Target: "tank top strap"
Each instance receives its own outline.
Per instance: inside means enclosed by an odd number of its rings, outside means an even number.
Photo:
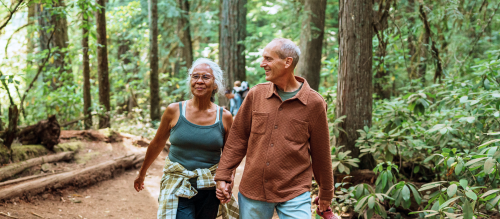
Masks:
[[[214,124],[217,123],[220,119],[219,115],[220,107],[217,106],[217,110],[216,119]]]
[[[180,107],[182,105],[181,109],[182,115],[183,116],[185,117],[186,111],[186,101],[182,101],[180,105],[179,103]]]

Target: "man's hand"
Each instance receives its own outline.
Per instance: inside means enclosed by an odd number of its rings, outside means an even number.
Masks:
[[[319,199],[319,208],[320,212],[326,211],[330,206],[331,202],[326,200],[323,200]]]
[[[225,181],[216,181],[216,196],[221,202],[221,204],[224,204],[229,202],[231,198],[232,183],[228,183]]]

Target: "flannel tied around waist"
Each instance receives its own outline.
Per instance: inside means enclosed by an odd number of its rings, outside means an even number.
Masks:
[[[191,186],[189,179],[197,177],[197,188],[200,189],[214,187],[216,186],[214,179],[215,172],[219,164],[217,164],[207,169],[197,169],[193,171],[190,171],[186,169],[180,164],[176,162],[171,162],[167,156],[163,172],[163,176],[161,180],[161,188],[159,198],[159,207],[157,215],[157,219],[176,219],[179,197],[186,198],[192,198],[198,193],[196,189]],[[219,211],[218,215],[222,216],[223,219],[239,219],[239,207],[237,202],[232,195],[230,202],[226,204],[219,204]]]

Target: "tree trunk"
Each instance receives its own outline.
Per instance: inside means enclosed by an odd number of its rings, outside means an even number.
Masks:
[[[102,7],[96,12],[97,36],[97,42],[99,45],[97,48],[98,70],[99,92],[99,102],[104,109],[105,114],[100,116],[99,121],[99,128],[105,128],[110,127],[110,88],[108,68],[107,45],[106,23],[105,10],[105,0],[97,0],[97,5]]]
[[[237,48],[238,60],[238,65],[236,70],[234,79],[237,80],[242,81],[246,81],[246,67],[245,46],[244,42],[247,34],[246,27],[246,23],[247,7],[246,9],[247,0],[240,0],[238,1],[237,18],[237,22],[239,26],[238,31],[237,41],[238,43]]]
[[[9,108],[9,115],[8,113],[9,121],[8,127],[4,135],[4,143],[3,143],[6,147],[10,149],[12,143],[17,136],[17,125],[19,113],[18,110],[17,105],[11,105]]]
[[[28,65],[31,65],[32,63],[32,57],[29,57],[34,53],[35,45],[35,40],[33,40],[34,36],[34,32],[32,28],[28,27],[27,40],[27,45]],[[36,15],[36,3],[33,2],[28,5],[28,23],[34,23],[36,19],[35,17]]]
[[[180,62],[185,62],[184,66],[189,69],[193,62],[193,52],[191,35],[190,31],[189,10],[189,4],[188,0],[177,0],[178,5],[182,12],[178,20],[177,32],[182,44],[178,48],[179,55],[181,59]]]
[[[91,99],[91,95],[90,88],[91,90],[90,79],[90,66],[88,50],[90,49],[88,44],[89,40],[88,27],[83,27],[82,29],[83,39],[82,37],[83,59],[83,81],[84,85],[83,87],[84,109],[84,117],[85,115],[84,123],[84,127],[86,130],[92,128]],[[82,4],[82,24],[88,24],[87,6]]]
[[[338,117],[346,115],[344,122],[338,125],[347,133],[341,132],[336,144],[337,146],[346,145],[345,150],[350,150],[353,158],[358,158],[360,154],[359,148],[355,147],[355,142],[359,136],[358,130],[366,126],[370,127],[372,120],[372,41],[373,32],[372,21],[373,6],[371,0],[340,0],[339,17],[340,22],[339,29],[340,40],[339,55],[339,66],[336,113]],[[360,169],[371,169],[375,166],[375,162],[372,156],[369,154],[360,158]]]
[[[16,174],[21,172],[27,168],[46,163],[47,163],[70,160],[74,158],[75,151],[70,151],[72,152],[65,152],[44,156],[43,156],[12,164],[9,165],[0,169],[0,181],[2,181],[11,177],[15,175]]]
[[[238,10],[245,8],[246,0],[222,0],[220,13],[219,54],[219,64],[224,73],[227,89],[231,89],[235,80],[247,80],[243,76],[245,74],[244,58],[245,59],[244,51],[244,46],[238,44],[239,41],[243,41],[245,38],[246,30],[241,30],[246,27],[246,22],[240,23],[246,15],[246,10]],[[222,94],[219,98],[219,105],[223,106],[227,105],[228,101]]]
[[[65,13],[62,13],[61,8],[65,7],[64,0],[54,1],[51,9],[44,8],[41,4],[37,3],[36,6],[36,12],[38,16],[38,21],[40,29],[39,34],[40,47],[41,51],[48,49],[47,43],[51,35],[54,34],[49,46],[53,50],[53,61],[47,64],[47,69],[59,69],[56,74],[52,74],[52,78],[45,78],[45,81],[50,82],[50,86],[54,90],[62,86],[62,82],[73,81],[72,72],[70,64],[65,61],[69,41],[68,34],[68,27]]]
[[[407,70],[408,71],[409,79],[411,80],[416,78],[416,76],[414,72],[413,61],[414,63],[416,55],[415,42],[415,37],[411,30],[409,31],[407,39],[409,51],[409,54],[411,58],[410,65]],[[414,14],[415,10],[414,0],[408,0],[406,11],[409,14]],[[415,23],[415,19],[413,16],[409,16],[408,21],[408,26],[409,28],[414,27]]]
[[[159,86],[158,69],[158,29],[157,22],[158,18],[157,7],[157,0],[149,0],[149,10],[150,44],[150,52],[149,56],[150,68],[150,93],[151,97],[150,108],[150,116],[152,121],[158,121],[161,119],[160,108]]]
[[[306,0],[304,8],[305,18],[302,23],[302,27],[300,39],[300,44],[301,54],[297,68],[297,75],[304,77],[314,90],[318,90],[320,81],[322,46],[324,35],[326,0]]]

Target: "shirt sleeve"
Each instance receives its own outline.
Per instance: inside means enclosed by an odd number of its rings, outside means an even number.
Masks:
[[[254,96],[254,89],[251,89],[244,100],[237,114],[230,130],[228,138],[223,150],[222,154],[216,174],[214,180],[219,181],[224,181],[231,182],[232,178],[231,177],[233,172],[239,165],[246,154],[249,139],[250,135],[252,118],[252,104]]]
[[[319,186],[319,198],[322,200],[327,200],[331,201],[333,199],[334,191],[334,184],[331,157],[330,144],[330,140],[327,117],[326,114],[326,103],[322,103],[325,105],[322,107],[318,107],[319,112],[317,118],[315,122],[311,124],[310,140],[310,149],[312,165],[314,176]]]

